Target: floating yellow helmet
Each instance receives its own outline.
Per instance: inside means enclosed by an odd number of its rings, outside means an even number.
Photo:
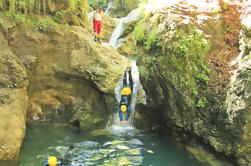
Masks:
[[[122,112],[126,112],[127,108],[127,106],[125,105],[121,105],[121,110]]]
[[[124,88],[122,90],[122,95],[130,95],[131,93],[131,89],[128,87]]]
[[[49,166],[56,166],[57,164],[57,158],[53,156],[48,158],[48,162]]]

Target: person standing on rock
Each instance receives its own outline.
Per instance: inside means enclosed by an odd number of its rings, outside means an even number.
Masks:
[[[93,18],[93,20],[94,34],[95,35],[94,40],[99,42],[100,43],[101,43],[100,39],[101,35],[101,31],[102,21],[104,17],[104,14],[102,8],[100,8],[94,13]]]

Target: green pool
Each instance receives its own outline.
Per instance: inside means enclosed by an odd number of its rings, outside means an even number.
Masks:
[[[71,144],[75,147],[69,154],[69,159],[72,161],[76,161],[78,166],[89,166],[93,165],[102,166],[137,165],[148,166],[207,166],[204,164],[200,163],[187,152],[184,147],[166,138],[150,133],[148,133],[128,127],[113,126],[106,129],[90,131],[89,132],[83,131],[78,131],[66,126],[54,124],[37,122],[27,126],[27,133],[22,146],[19,160],[20,166],[43,166],[47,156],[56,156],[59,158],[64,158],[65,153]]]

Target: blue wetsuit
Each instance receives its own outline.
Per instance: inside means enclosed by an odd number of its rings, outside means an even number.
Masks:
[[[123,112],[121,111],[121,107],[122,105],[126,105],[127,109],[125,113],[126,113],[125,121],[126,120],[128,121],[131,111],[130,102],[131,104],[131,94],[129,95],[121,95],[121,100],[119,104],[119,109],[118,107],[120,121],[124,120],[123,119],[123,115],[122,117]],[[125,71],[123,78],[123,88],[127,87],[131,89],[132,91],[133,87],[133,81],[132,77],[131,68],[129,71]],[[127,78],[127,74],[129,74],[129,83],[127,79]]]
[[[129,121],[128,120],[130,115],[131,109],[129,105],[127,108],[125,120]],[[119,109],[119,113],[120,121],[124,120],[123,119],[122,112],[120,108]]]
[[[45,166],[49,166],[48,161],[48,157],[45,161]]]
[[[122,94],[121,99],[118,110],[119,110],[119,113],[120,121],[124,120],[123,119],[123,115],[122,117],[123,112],[121,111],[121,107],[122,105],[126,105],[127,107],[127,109],[125,113],[126,113],[125,121],[126,120],[128,120],[131,112],[130,102],[131,98],[130,97],[132,96],[128,95],[123,95]]]

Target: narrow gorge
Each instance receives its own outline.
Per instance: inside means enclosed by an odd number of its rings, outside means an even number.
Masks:
[[[250,15],[251,3],[246,0],[203,0],[199,1],[185,0],[134,0],[130,1],[120,0],[19,0],[0,0],[0,166],[33,166],[43,165],[46,158],[50,156],[57,156],[60,165],[66,156],[68,147],[73,146],[73,150],[69,152],[69,161],[75,161],[77,166],[94,165],[157,165],[178,166],[182,165],[193,166],[251,166],[251,32]],[[122,75],[128,68],[132,69],[134,86],[132,97],[132,112],[128,125],[122,125],[119,120],[118,108],[122,87]],[[100,7],[104,9],[104,18],[102,23],[101,44],[94,41],[92,19],[94,11]]]

